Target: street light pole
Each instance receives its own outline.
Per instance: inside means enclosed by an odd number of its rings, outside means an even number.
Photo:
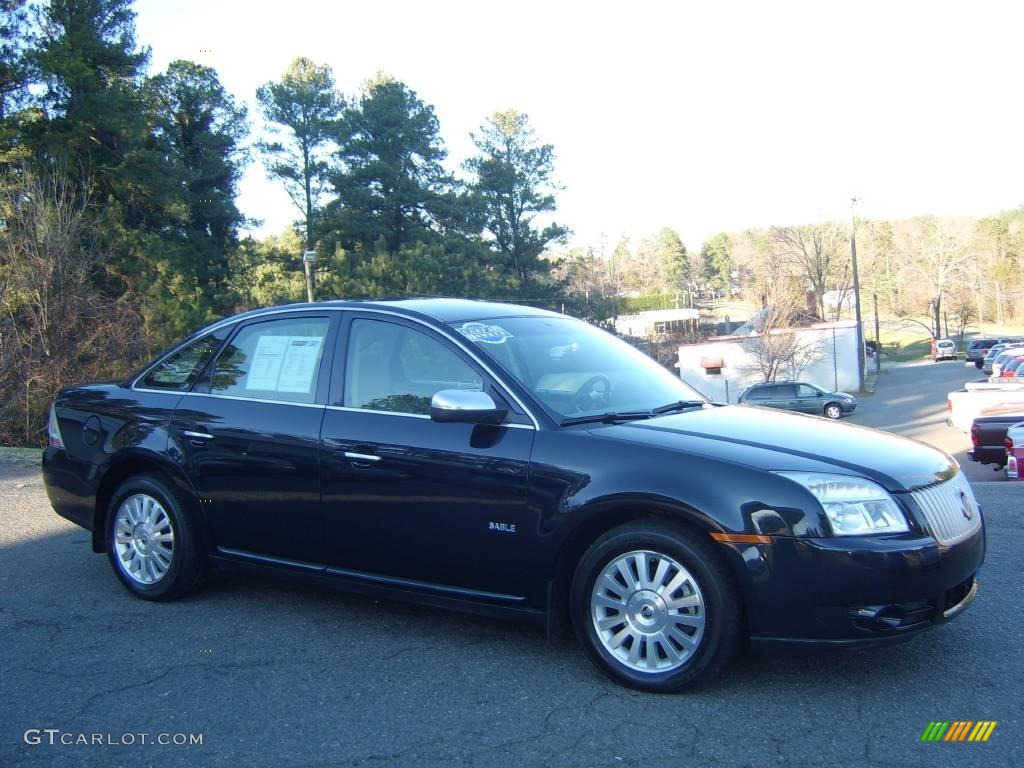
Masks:
[[[851,251],[856,329],[858,382],[858,391],[862,390],[864,385],[864,345],[861,310],[859,277],[856,247],[856,222],[855,209],[859,201],[859,197],[852,197],[851,202]]]

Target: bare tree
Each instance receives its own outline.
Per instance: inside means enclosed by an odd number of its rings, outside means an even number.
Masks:
[[[921,276],[928,291],[930,312],[933,322],[932,330],[935,338],[942,338],[941,312],[944,297],[957,280],[964,276],[966,266],[974,256],[973,251],[967,246],[968,230],[964,222],[944,220],[933,217],[925,217],[915,221],[918,225],[915,246],[915,257],[907,263],[909,270]]]
[[[775,381],[780,375],[792,379],[798,378],[807,367],[821,356],[820,345],[801,338],[796,325],[803,315],[797,292],[783,282],[771,281],[766,287],[766,305],[752,322],[754,331],[742,341],[742,347],[751,357],[751,369],[759,374],[764,382]]]
[[[56,172],[43,177],[24,168],[0,176],[0,214],[4,226],[0,232],[0,367],[0,443],[37,444],[41,441],[45,406],[59,388],[83,379],[104,378],[125,372],[125,368],[136,362],[141,349],[138,317],[106,298],[96,286],[97,273],[102,271],[102,258],[92,242],[85,214],[89,202],[77,191],[89,185],[72,185],[66,175]]]
[[[771,232],[773,245],[777,255],[789,264],[807,280],[815,296],[816,309],[819,318],[825,319],[824,295],[847,259],[846,236],[841,227],[831,221],[799,227],[772,227]]]

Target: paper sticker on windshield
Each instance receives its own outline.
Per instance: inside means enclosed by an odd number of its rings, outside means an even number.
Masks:
[[[476,343],[501,344],[514,336],[499,326],[475,322],[471,322],[462,324],[459,330],[465,337]]]

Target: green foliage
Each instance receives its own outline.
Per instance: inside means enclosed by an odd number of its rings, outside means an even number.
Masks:
[[[474,204],[479,207],[485,229],[493,239],[494,247],[503,259],[505,270],[519,281],[520,290],[524,290],[534,274],[546,272],[539,259],[550,244],[564,242],[571,230],[554,222],[542,227],[534,223],[538,215],[552,212],[556,209],[553,179],[554,150],[552,145],[540,143],[526,115],[514,110],[494,113],[472,138],[480,154],[466,162],[465,168],[477,176],[471,187]]]
[[[329,184],[329,155],[333,151],[344,100],[336,88],[332,69],[326,65],[318,65],[306,58],[295,58],[279,82],[268,82],[257,89],[257,98],[265,118],[270,124],[270,139],[258,143],[270,176],[281,181],[293,202],[303,215],[305,225],[306,249],[313,249],[316,242],[314,221]]]
[[[88,177],[99,193],[99,203],[112,194],[123,200],[130,194],[121,183],[126,169],[144,138],[144,110],[139,86],[149,51],[136,49],[134,19],[130,0],[52,0],[49,4],[35,8],[40,39],[38,47],[30,53],[29,59],[46,90],[41,102],[47,118],[33,126],[37,129],[29,139],[44,156],[55,159],[81,180]]]
[[[154,336],[167,342],[232,311],[237,301],[230,289],[231,252],[238,247],[238,229],[244,220],[234,201],[245,158],[240,145],[249,131],[245,112],[223,88],[213,69],[182,60],[172,62],[166,71],[147,80],[144,89],[148,111],[148,137],[145,147],[148,177],[140,182],[149,195],[144,215],[147,225],[140,241],[130,236],[132,264],[128,269],[147,278],[144,288],[144,314]]]
[[[727,233],[719,233],[704,243],[701,252],[701,275],[708,286],[714,289],[728,289],[731,284],[731,274],[733,270],[732,247],[732,241]]]
[[[402,247],[397,253],[391,253],[381,246],[372,253],[358,252],[353,255],[354,266],[348,271],[343,264],[344,256],[339,254],[328,267],[328,275],[322,282],[322,297],[358,297],[451,296],[471,298],[494,298],[511,295],[515,289],[515,282],[492,263],[484,246],[469,240],[450,240],[444,243],[417,243]]]
[[[661,279],[669,289],[685,290],[691,279],[691,267],[689,258],[686,248],[677,232],[670,228],[663,228],[656,234],[655,243],[658,263]]]
[[[344,111],[338,127],[338,163],[331,178],[336,196],[327,206],[326,215],[338,240],[347,251],[375,252],[379,245],[389,254],[396,255],[405,247],[421,241],[431,242],[455,205],[451,195],[452,180],[441,165],[446,155],[433,108],[423,102],[404,83],[380,75],[368,84],[359,99]]]

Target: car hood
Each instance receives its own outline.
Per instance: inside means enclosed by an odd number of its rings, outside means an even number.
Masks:
[[[725,406],[594,428],[593,433],[607,438],[645,444],[768,470],[828,472],[868,477],[892,492],[906,491],[952,477],[958,469],[956,462],[944,452],[923,443],[870,428],[839,423],[821,418],[756,407]]]

